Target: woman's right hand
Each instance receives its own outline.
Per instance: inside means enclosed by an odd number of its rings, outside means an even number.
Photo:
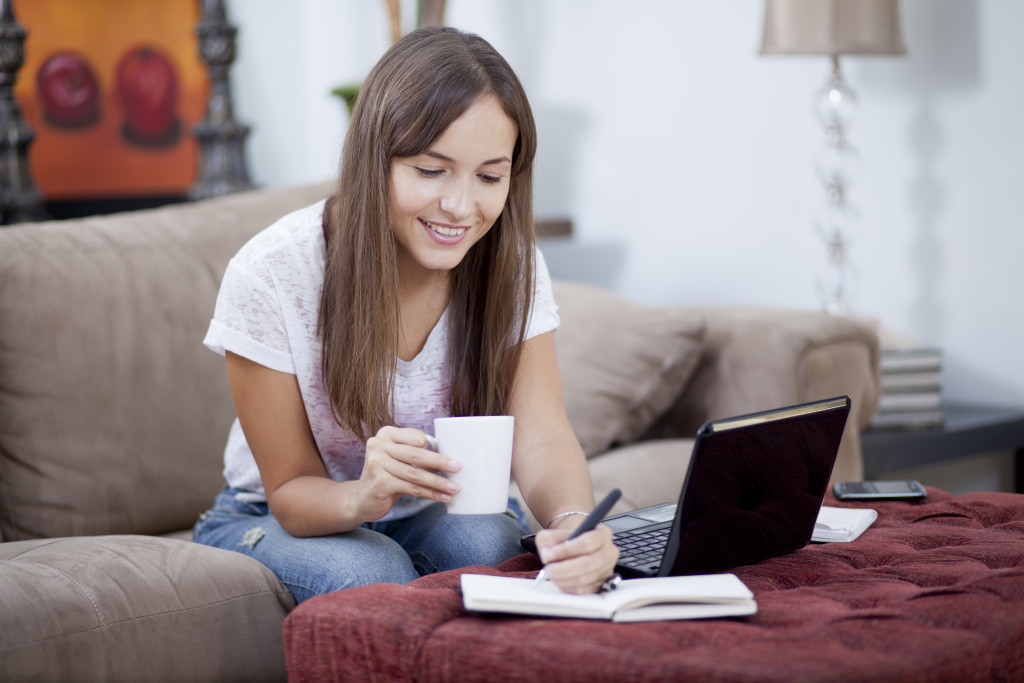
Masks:
[[[357,517],[370,521],[379,519],[389,512],[396,501],[406,494],[446,503],[460,490],[458,485],[438,472],[456,472],[462,467],[458,462],[428,449],[427,435],[416,429],[385,426],[367,441],[363,469],[354,492]]]

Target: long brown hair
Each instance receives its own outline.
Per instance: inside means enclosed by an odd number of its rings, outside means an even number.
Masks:
[[[454,270],[449,316],[448,366],[451,391],[449,408],[452,415],[505,413],[528,320],[534,280],[534,246],[532,170],[536,147],[536,129],[527,97],[511,66],[482,38],[450,28],[432,26],[415,30],[394,44],[374,67],[360,90],[343,147],[338,189],[324,214],[328,243],[324,286],[319,307],[318,331],[322,344],[322,375],[335,418],[363,440],[394,420],[392,399],[400,328],[397,287],[397,251],[391,213],[390,169],[392,160],[424,153],[480,96],[494,94],[518,128],[508,198],[502,212],[487,235],[477,242]]]

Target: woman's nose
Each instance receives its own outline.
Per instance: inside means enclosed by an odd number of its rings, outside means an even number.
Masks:
[[[446,187],[440,199],[440,210],[453,219],[463,218],[470,213],[473,202],[471,180],[453,179]]]

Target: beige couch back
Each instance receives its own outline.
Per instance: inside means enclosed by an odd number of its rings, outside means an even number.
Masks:
[[[159,534],[189,528],[222,486],[222,451],[234,413],[222,359],[201,345],[227,261],[248,238],[287,212],[315,202],[330,193],[330,182],[296,188],[253,192],[157,209],[84,219],[0,228],[0,540],[120,533]]]

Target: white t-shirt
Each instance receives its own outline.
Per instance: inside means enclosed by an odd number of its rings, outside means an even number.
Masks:
[[[323,200],[316,204],[287,215],[252,238],[229,262],[221,285],[213,318],[203,343],[221,355],[229,351],[277,371],[291,373],[297,377],[308,420],[328,476],[340,482],[360,478],[366,444],[335,421],[321,377],[321,345],[316,328],[325,267],[325,246],[322,229]],[[419,354],[409,362],[398,359],[395,380],[394,415],[397,426],[412,427],[433,435],[433,418],[448,415],[449,384],[445,367],[448,342],[447,310],[443,313]],[[264,490],[254,459],[236,418],[231,428],[225,452],[225,477],[229,486],[262,495]],[[533,307],[527,333],[528,338],[558,328],[559,320],[546,265],[538,249]],[[399,500],[383,520],[403,518],[416,513],[431,501],[407,496]]]

